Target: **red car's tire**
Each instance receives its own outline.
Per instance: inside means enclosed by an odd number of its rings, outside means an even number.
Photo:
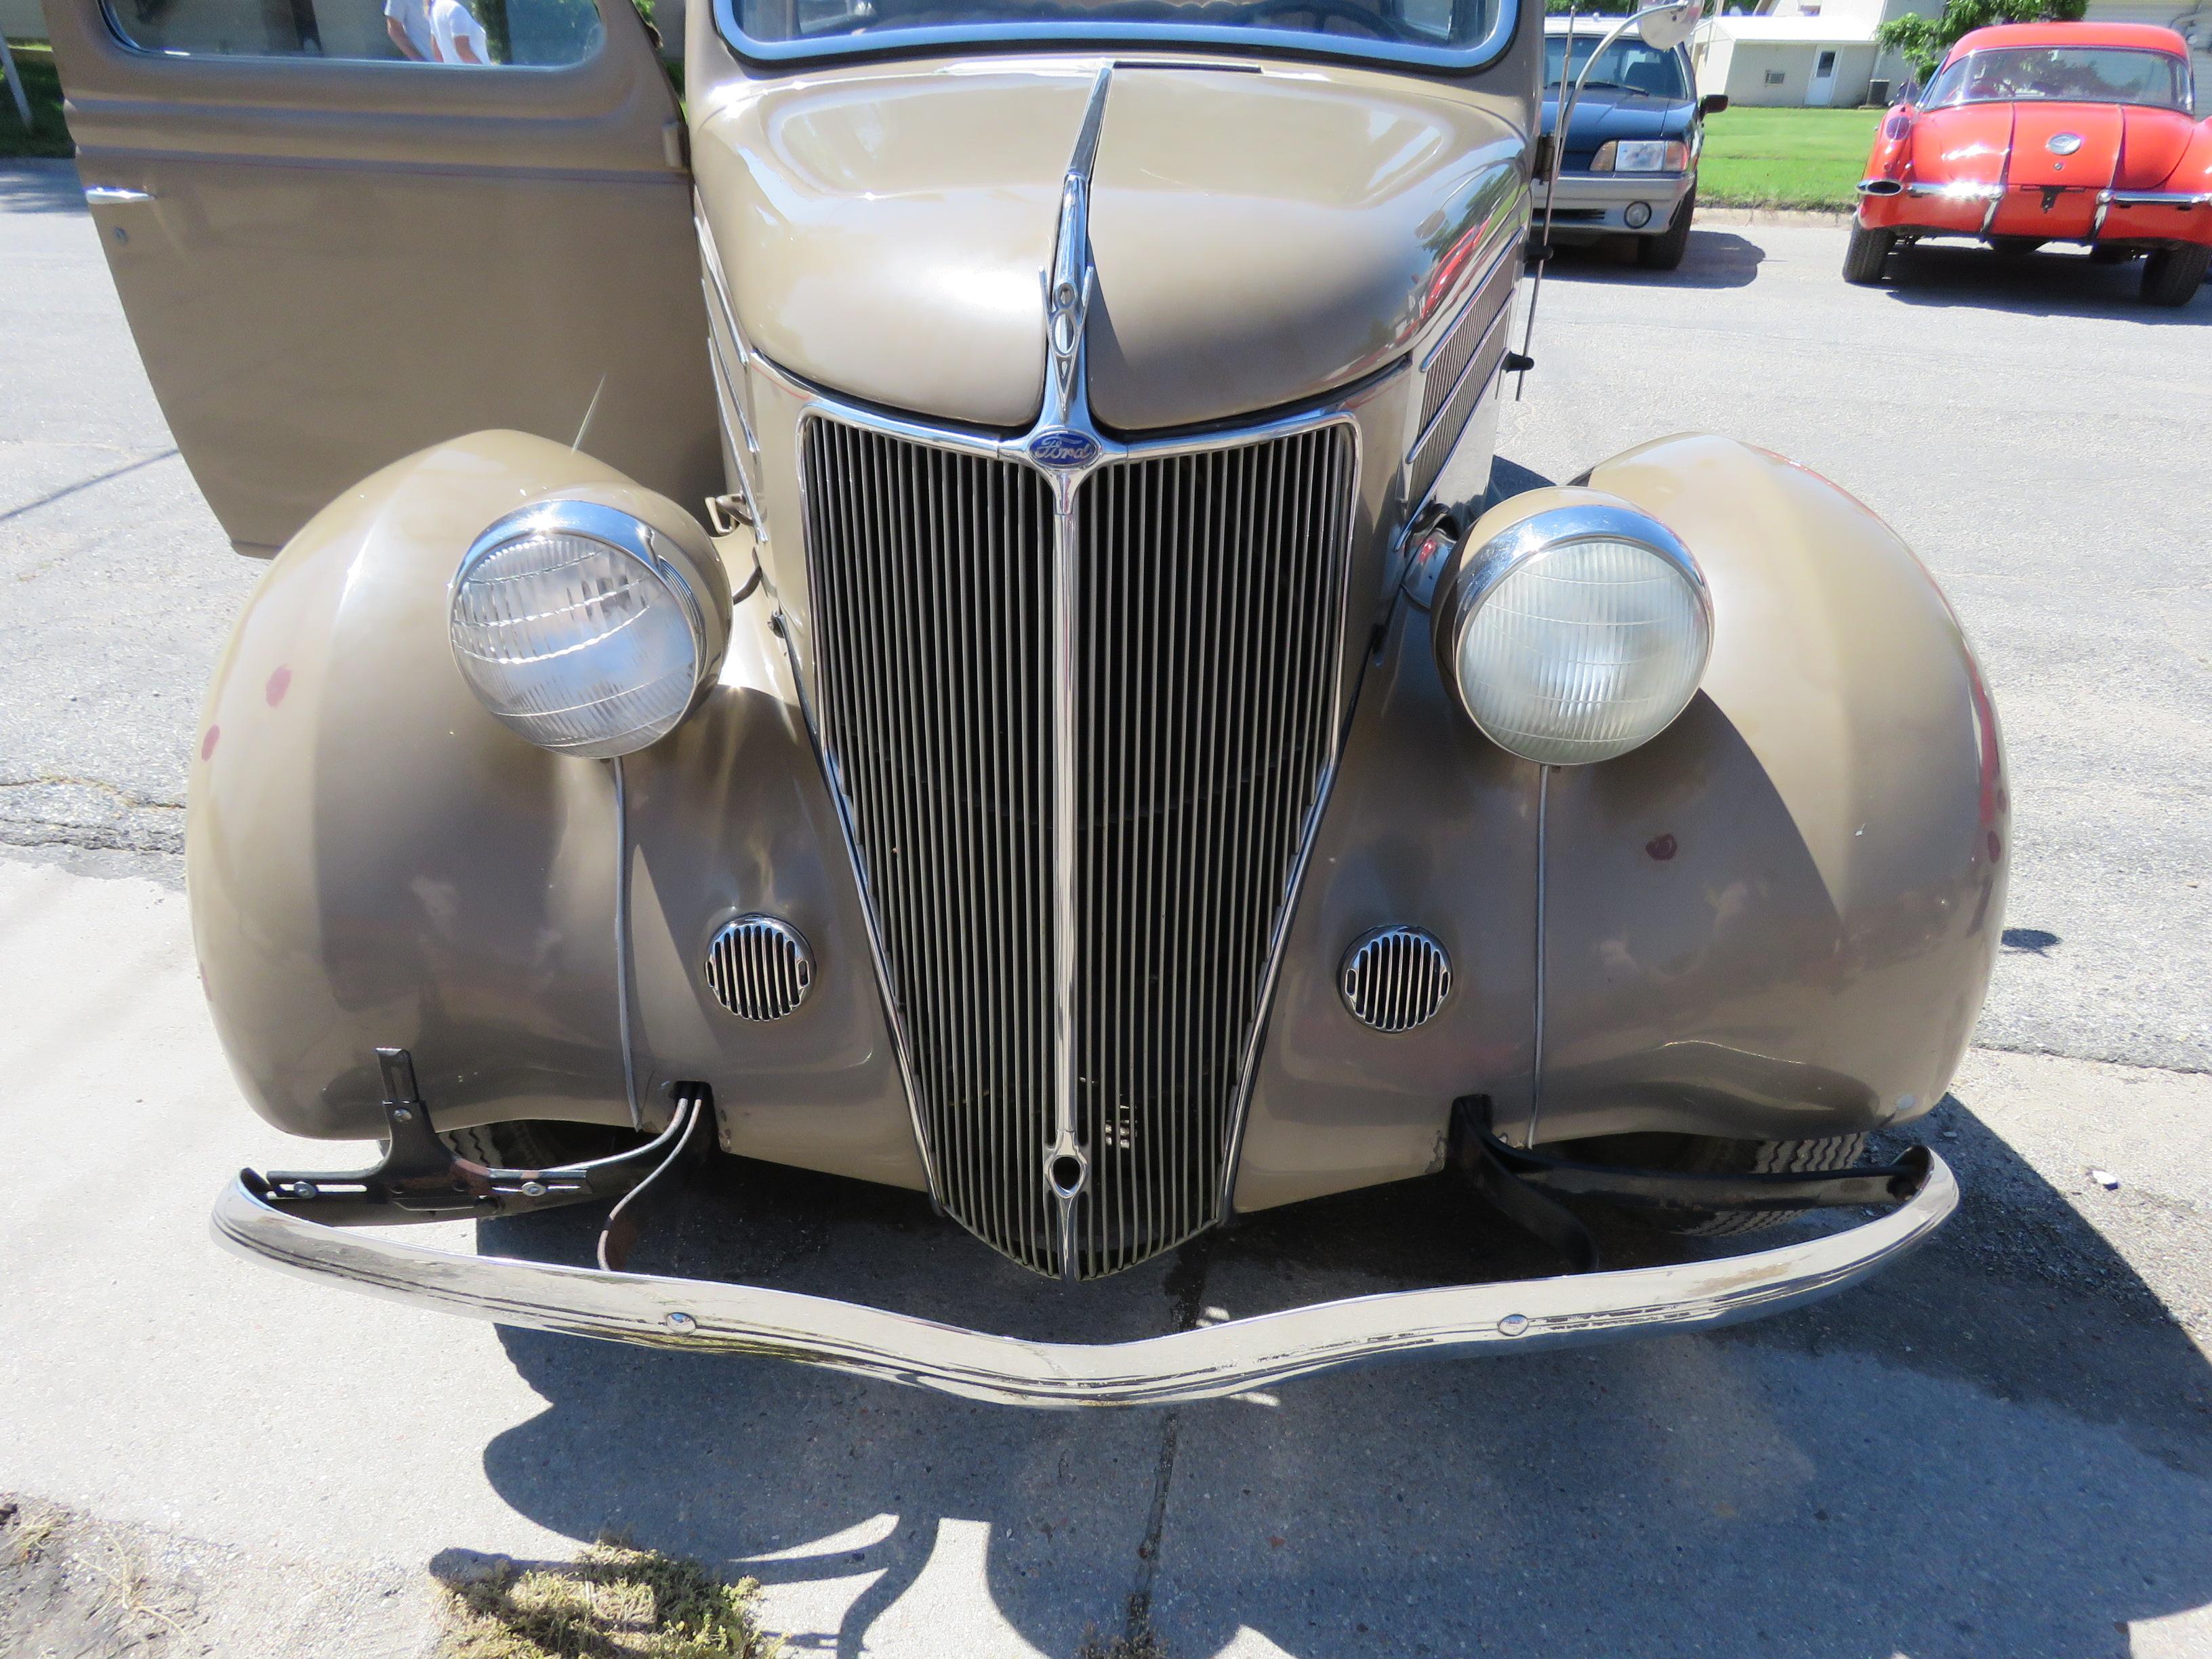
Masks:
[[[2096,244],[2090,248],[2089,257],[2093,264],[2112,265],[2126,264],[2137,257],[2138,250],[2124,245],[2116,244]]]
[[[2175,307],[2191,302],[2206,279],[2208,267],[2212,267],[2212,244],[2181,244],[2160,248],[2148,256],[2142,276],[2141,297],[2145,303]]]
[[[1894,232],[1886,228],[1872,228],[1853,222],[1842,270],[1845,282],[1861,285],[1879,284],[1883,279],[1887,258],[1897,240]]]
[[[2045,244],[2045,239],[2021,236],[1997,236],[1991,239],[1990,246],[1999,255],[2010,258],[2024,258],[2041,249]]]

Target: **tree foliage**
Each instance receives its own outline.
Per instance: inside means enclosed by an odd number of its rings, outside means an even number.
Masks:
[[[2079,21],[2086,13],[2087,0],[1947,0],[1942,14],[1934,18],[1908,13],[1881,23],[1875,35],[1878,45],[1903,55],[1923,82],[1931,76],[1951,46],[1972,30],[1996,24],[2045,21]]]
[[[1546,0],[1547,14],[1563,16],[1572,12],[1586,15],[1628,14],[1639,9],[1637,0]]]

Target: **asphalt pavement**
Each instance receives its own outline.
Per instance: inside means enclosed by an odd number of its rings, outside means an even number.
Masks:
[[[1170,1413],[1024,1414],[755,1360],[708,1361],[453,1322],[246,1267],[205,1242],[205,1206],[240,1163],[342,1164],[351,1149],[287,1144],[240,1107],[198,992],[179,867],[184,762],[202,683],[258,568],[231,553],[173,450],[66,167],[0,173],[0,1492],[68,1508],[90,1559],[131,1560],[183,1652],[417,1655],[432,1640],[433,1575],[485,1553],[560,1557],[609,1527],[761,1578],[768,1620],[803,1653],[1057,1656],[1146,1611],[1174,1659],[1468,1654],[2212,1656],[2212,585],[2199,560],[2212,525],[2198,413],[2212,363],[2212,289],[2178,313],[2140,309],[2128,274],[2055,252],[2008,264],[1966,251],[1919,251],[1879,290],[1842,284],[1839,230],[1714,224],[1669,277],[1595,254],[1565,258],[1547,279],[1526,400],[1506,407],[1502,453],[1554,478],[1668,431],[1717,429],[1788,454],[1845,486],[1893,523],[1938,575],[1981,653],[2005,726],[2016,809],[2009,935],[1975,1051],[1924,1133],[1958,1168],[1968,1200],[1936,1243],[1844,1298],[1738,1330],[1553,1356],[1359,1370]],[[1358,1195],[1273,1218],[1070,1300],[991,1258],[899,1197],[741,1167],[707,1184],[643,1266],[856,1291],[920,1310],[1095,1337],[1467,1273],[1466,1228],[1421,1194]],[[562,1214],[483,1229],[478,1247],[574,1254],[587,1224]],[[1473,1241],[1491,1272],[1542,1272],[1503,1235]],[[0,1567],[0,1650],[25,1597]]]

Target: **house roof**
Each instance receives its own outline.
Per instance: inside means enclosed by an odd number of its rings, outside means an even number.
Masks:
[[[1724,15],[1712,20],[1708,26],[1711,35],[1747,43],[1789,43],[1826,46],[1872,44],[1875,25],[1873,21],[1854,22],[1849,20],[1801,16]]]

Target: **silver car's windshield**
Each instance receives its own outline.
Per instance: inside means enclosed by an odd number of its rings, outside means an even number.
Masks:
[[[1689,97],[1679,52],[1672,49],[1661,51],[1630,37],[1614,40],[1594,64],[1589,61],[1602,36],[1577,34],[1573,39],[1572,73],[1583,76],[1583,89],[1607,88],[1678,100]],[[1555,33],[1546,39],[1546,92],[1555,92],[1562,86],[1567,64],[1568,36]]]
[[[2124,48],[2059,47],[2012,47],[1977,51],[1945,66],[1931,83],[1923,106],[1929,109],[1968,103],[2038,100],[2124,103],[2185,110],[2188,107],[2187,69],[2182,59],[2166,53]]]
[[[715,0],[718,21],[739,50],[757,58],[787,59],[1000,43],[1071,44],[1085,41],[1199,45],[1370,58],[1446,69],[1470,68],[1497,54],[1510,37],[1516,0]]]

